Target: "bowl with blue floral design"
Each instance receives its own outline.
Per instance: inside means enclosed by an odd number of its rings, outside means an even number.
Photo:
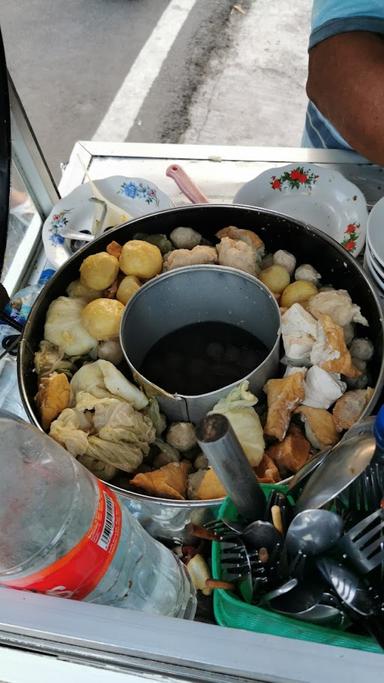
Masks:
[[[82,184],[60,200],[53,208],[43,225],[42,238],[47,259],[52,266],[57,269],[63,265],[77,249],[83,246],[106,230],[134,218],[173,207],[171,199],[154,184],[146,179],[121,176],[110,176],[105,178]]]

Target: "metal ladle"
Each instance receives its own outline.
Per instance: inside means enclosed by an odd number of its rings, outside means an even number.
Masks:
[[[329,457],[334,457],[335,453],[337,458],[337,450],[340,443],[347,441],[354,436],[371,435],[373,434],[373,426],[375,421],[375,417],[370,417],[353,425],[343,437],[337,446],[325,449],[314,456],[292,477],[288,483],[288,487],[291,492],[296,492],[304,483],[312,473],[317,468]]]
[[[275,598],[269,600],[269,605],[274,611],[278,611],[287,614],[295,615],[304,613],[311,609],[319,603],[322,595],[326,587],[326,583],[319,574],[311,577],[310,580],[304,580],[287,592]]]
[[[343,532],[344,522],[340,516],[330,511],[326,510],[311,509],[303,511],[295,516],[288,529],[285,540],[285,544],[289,555],[293,556],[299,554],[311,557],[324,553],[339,540]]]
[[[278,610],[280,613],[289,615],[299,620],[323,626],[341,627],[346,623],[346,618],[343,612],[338,608],[328,605],[324,605],[320,603],[300,612],[295,612]]]
[[[326,510],[315,510],[306,510],[295,516],[288,529],[285,539],[284,547],[282,555],[282,565],[288,573],[301,576],[304,571],[305,559],[309,557],[315,557],[325,552],[335,544],[340,538],[343,532],[344,523],[341,517],[334,513]]]
[[[350,485],[365,469],[369,464],[375,452],[376,442],[374,436],[356,436],[338,444],[333,451],[333,456],[325,459],[310,477],[296,503],[295,511],[300,512],[307,509],[319,508],[325,505],[336,497]]]
[[[346,608],[349,615],[353,615],[357,623],[361,623],[372,636],[376,639],[380,646],[384,649],[384,628],[382,620],[380,616],[380,601],[371,589],[362,580],[346,567],[327,557],[317,559],[317,566],[323,577],[327,580],[339,597],[342,603]]]

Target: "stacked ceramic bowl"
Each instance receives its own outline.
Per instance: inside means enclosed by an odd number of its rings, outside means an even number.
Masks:
[[[371,212],[368,221],[366,241],[366,247],[364,259],[364,267],[382,296],[384,296],[384,197],[376,203]]]

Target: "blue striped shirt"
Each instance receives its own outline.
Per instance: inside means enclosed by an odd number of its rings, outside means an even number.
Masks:
[[[309,48],[330,37],[338,34],[353,31],[367,31],[384,35],[384,0],[314,0],[312,15],[312,21]],[[314,104],[310,101],[308,105],[303,140],[303,145],[308,147],[343,149],[351,149],[350,146],[325,117],[321,113]]]

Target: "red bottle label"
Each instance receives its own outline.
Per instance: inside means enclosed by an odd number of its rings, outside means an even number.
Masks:
[[[26,590],[79,600],[83,599],[94,590],[108,569],[114,557],[121,534],[122,522],[122,514],[120,504],[115,494],[106,486],[98,480],[99,492],[99,498],[98,507],[92,523],[88,531],[79,542],[70,552],[46,567],[34,573],[19,579],[1,580],[1,584],[7,587]]]

